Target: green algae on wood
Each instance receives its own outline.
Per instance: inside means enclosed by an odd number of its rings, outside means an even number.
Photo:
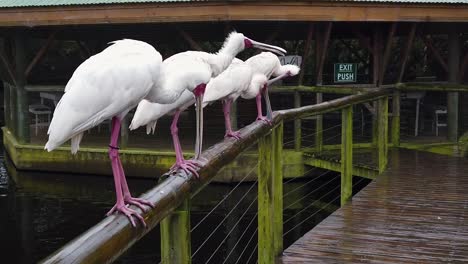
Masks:
[[[282,167],[283,133],[283,124],[281,121],[280,124],[273,128],[271,133],[259,139],[258,146],[259,150],[258,179],[258,263],[265,264],[276,263],[276,259],[281,255],[283,248],[282,242],[283,226],[283,182]]]
[[[161,221],[160,227],[161,233],[161,263],[166,264],[180,263],[187,264],[191,264],[191,248],[190,215],[190,200],[185,198],[185,201],[169,215]]]
[[[342,110],[342,138],[341,159],[341,206],[345,205],[347,201],[351,199],[352,195],[352,191],[353,153],[353,115],[352,106],[350,106]]]

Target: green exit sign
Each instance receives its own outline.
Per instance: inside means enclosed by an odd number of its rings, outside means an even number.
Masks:
[[[339,83],[356,82],[357,78],[357,63],[335,63],[334,66],[334,81],[335,83]]]

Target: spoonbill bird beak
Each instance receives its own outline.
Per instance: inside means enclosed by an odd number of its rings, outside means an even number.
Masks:
[[[266,114],[267,119],[271,121],[272,119],[272,109],[269,97],[268,88],[268,84],[266,84],[262,92],[265,100],[267,113]]]
[[[280,47],[263,43],[252,40],[253,39],[246,38],[245,41],[245,47],[252,47],[268,51],[272,52],[278,55],[283,56],[287,53],[286,50]]]
[[[201,84],[194,90],[194,94],[196,99],[196,118],[197,124],[196,133],[195,154],[195,159],[199,159],[202,152],[203,130],[203,99],[205,91],[206,85],[207,84]]]

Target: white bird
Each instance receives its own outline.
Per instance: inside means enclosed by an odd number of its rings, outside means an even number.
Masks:
[[[283,49],[254,41],[239,33],[231,33],[220,51],[216,54],[189,51],[176,54],[162,62],[162,57],[152,46],[144,42],[129,39],[116,41],[102,52],[91,57],[81,64],[76,70],[66,86],[64,95],[57,106],[48,131],[49,139],[45,146],[46,150],[51,151],[70,139],[72,153],[77,153],[83,132],[112,117],[111,141],[109,147],[109,155],[111,159],[116,191],[116,205],[107,213],[120,212],[126,215],[135,227],[133,216],[137,218],[145,225],[143,218],[135,210],[128,208],[125,204],[133,204],[145,211],[144,205],[153,206],[150,202],[137,198],[133,198],[130,194],[118,152],[117,142],[120,132],[121,122],[125,115],[143,99],[153,102],[166,104],[175,102],[185,90],[194,94],[201,104],[206,84],[212,76],[216,76],[229,66],[232,60],[239,52],[248,47],[255,47],[285,53]],[[197,137],[200,146],[196,149],[201,151],[201,142],[202,112],[201,107],[197,107]],[[186,163],[175,164],[184,170]]]
[[[282,48],[254,41],[246,37],[240,33],[232,32],[226,39],[221,49],[215,54],[197,51],[189,51],[176,54],[163,61],[162,71],[163,70],[162,78],[168,86],[176,86],[178,83],[198,77],[192,83],[192,85],[198,85],[194,92],[196,104],[197,120],[197,125],[195,155],[195,160],[184,160],[182,151],[178,137],[178,131],[177,124],[180,113],[193,103],[193,95],[188,93],[179,94],[178,100],[163,102],[155,102],[163,104],[173,104],[170,106],[160,106],[152,110],[144,110],[150,108],[149,104],[152,100],[143,101],[139,104],[129,129],[135,129],[140,126],[151,122],[151,127],[155,127],[157,119],[166,114],[171,113],[175,113],[171,127],[171,132],[175,148],[176,162],[171,169],[174,170],[181,169],[187,172],[190,172],[197,176],[196,168],[199,164],[197,160],[201,154],[202,146],[203,120],[201,103],[202,104],[206,86],[210,80],[223,72],[231,63],[237,54],[246,48],[253,47],[283,54],[287,52]],[[186,72],[182,76],[178,72]]]
[[[117,144],[120,131],[121,121],[129,111],[148,95],[150,91],[156,88],[155,84],[159,83],[159,74],[162,63],[162,57],[156,49],[147,43],[134,40],[127,39],[112,42],[110,46],[101,52],[89,58],[80,65],[75,71],[65,87],[65,92],[58,104],[55,111],[48,131],[49,139],[45,146],[45,150],[52,151],[71,138],[71,151],[74,155],[78,150],[84,132],[106,120],[112,119],[112,129],[109,150],[109,155],[111,160],[117,199],[115,206],[108,212],[108,216],[115,211],[119,211],[127,216],[134,227],[135,225],[132,215],[136,217],[145,225],[143,218],[134,210],[126,206],[126,204],[133,204],[145,211],[144,205],[153,206],[150,202],[131,196],[119,157]]]
[[[291,64],[281,65],[278,57],[274,54],[270,52],[263,52],[259,54],[251,57],[244,62],[254,70],[254,74],[261,74],[265,75],[268,80],[272,76],[277,78],[269,80],[265,86],[258,90],[251,90],[246,93],[243,97],[245,99],[250,99],[256,96],[257,112],[257,120],[261,120],[265,121],[270,122],[272,117],[272,111],[268,93],[268,86],[276,81],[290,76],[294,76],[298,74],[300,70],[298,66]],[[266,102],[267,114],[266,118],[262,113],[261,96],[262,92]],[[255,86],[251,88],[259,88]]]

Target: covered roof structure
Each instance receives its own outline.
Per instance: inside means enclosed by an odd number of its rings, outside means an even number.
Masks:
[[[0,27],[18,26],[29,27],[56,25],[121,24],[136,23],[201,22],[232,21],[354,21],[358,22],[371,21],[379,22],[383,21],[430,22],[468,22],[468,0],[394,0],[314,1],[239,1],[183,0],[96,0],[90,1],[84,0],[74,1],[38,0],[31,1],[21,0],[0,1]]]

